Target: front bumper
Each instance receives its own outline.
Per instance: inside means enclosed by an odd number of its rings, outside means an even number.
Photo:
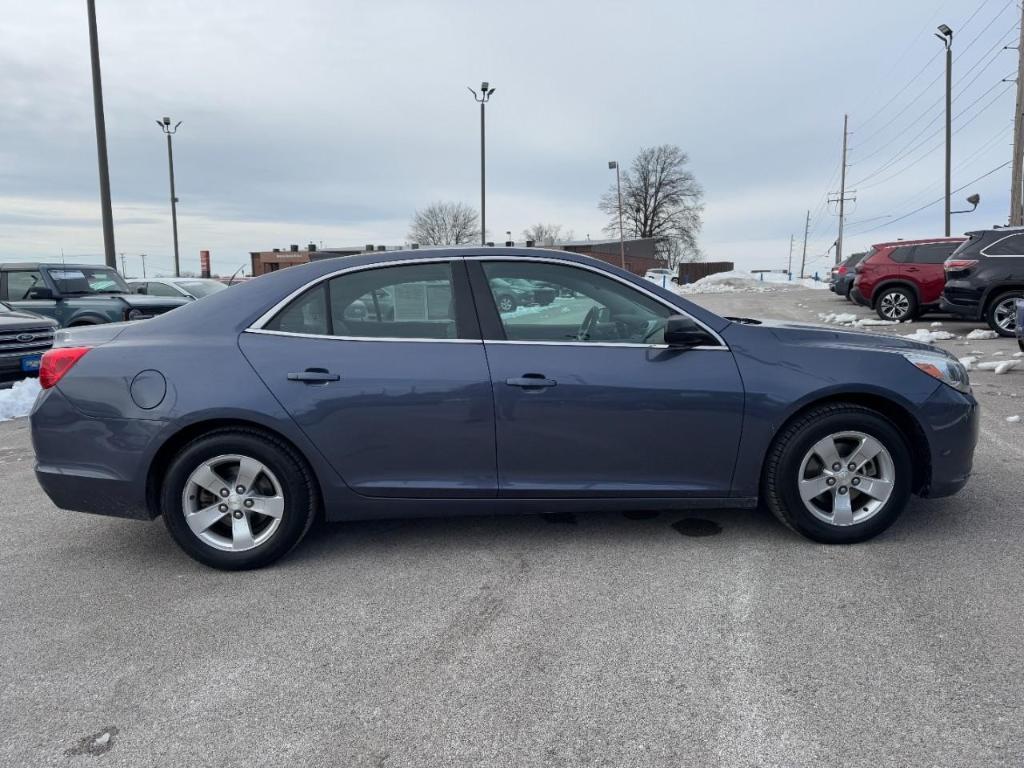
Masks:
[[[156,514],[146,507],[146,485],[149,451],[166,422],[135,419],[95,418],[84,415],[73,407],[58,388],[46,390],[38,399],[30,417],[32,442],[36,457],[35,473],[40,486],[55,505],[62,509],[144,520],[151,520]]]
[[[980,417],[979,406],[973,395],[962,393],[942,384],[921,407],[922,422],[930,447],[930,464],[929,481],[919,494],[923,497],[934,498],[953,495],[963,488],[971,475],[974,453],[978,437]]]

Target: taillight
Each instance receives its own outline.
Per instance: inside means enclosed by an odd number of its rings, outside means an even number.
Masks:
[[[944,268],[946,272],[957,271],[961,271],[969,269],[977,264],[977,260],[963,259],[949,259],[944,264]]]
[[[43,354],[40,364],[39,373],[40,386],[45,389],[55,386],[72,367],[89,351],[90,347],[64,347],[49,350]]]
[[[841,275],[845,275],[847,272],[847,267],[845,266],[840,266],[838,269],[838,274]]]

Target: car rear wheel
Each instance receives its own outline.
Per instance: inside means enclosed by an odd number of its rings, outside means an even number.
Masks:
[[[161,494],[161,511],[171,535],[187,554],[206,565],[227,570],[259,568],[275,561],[296,546],[308,530],[314,518],[318,499],[314,482],[303,460],[284,442],[255,430],[225,429],[211,432],[187,444],[171,462]]]
[[[902,322],[914,319],[918,313],[918,305],[916,297],[910,289],[899,287],[883,289],[876,302],[876,312],[881,319],[891,321]]]
[[[515,311],[517,307],[517,302],[511,296],[503,295],[498,298],[498,308],[501,313],[509,313]]]
[[[890,526],[905,508],[911,492],[911,460],[906,441],[890,420],[869,409],[851,404],[834,404],[813,409],[785,429],[771,448],[766,464],[763,490],[768,507],[779,520],[792,529],[813,540],[830,544],[853,543],[872,538]]]
[[[1024,291],[1014,290],[997,295],[989,304],[986,313],[986,320],[990,328],[1002,336],[1013,337],[1016,333],[1016,301],[1024,298]]]

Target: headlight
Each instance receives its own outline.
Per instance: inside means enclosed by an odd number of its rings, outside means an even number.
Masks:
[[[127,313],[126,319],[130,321],[148,319],[152,317],[152,315],[138,308],[132,308]]]
[[[905,352],[901,355],[915,367],[959,391],[964,392],[970,392],[970,383],[968,374],[964,365],[952,358],[941,355],[913,352]]]

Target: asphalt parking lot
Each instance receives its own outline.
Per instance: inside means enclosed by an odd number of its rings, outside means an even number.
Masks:
[[[1024,764],[1024,424],[1005,421],[1024,412],[1024,366],[1005,375],[971,372],[984,420],[971,483],[956,498],[915,502],[896,525],[874,542],[833,548],[800,539],[762,512],[712,511],[644,517],[610,514],[452,519],[319,525],[292,556],[264,571],[229,574],[206,569],[180,553],[163,526],[60,512],[35,485],[26,419],[0,425],[0,766],[214,766],[1018,766]],[[700,295],[691,298],[723,314],[816,321],[823,312],[867,313],[823,290],[789,289],[779,292]],[[979,349],[982,360],[1008,359],[1017,348],[1012,340],[940,342],[962,356]],[[936,321],[960,336],[977,326],[929,316],[921,322],[882,330],[905,334]]]

